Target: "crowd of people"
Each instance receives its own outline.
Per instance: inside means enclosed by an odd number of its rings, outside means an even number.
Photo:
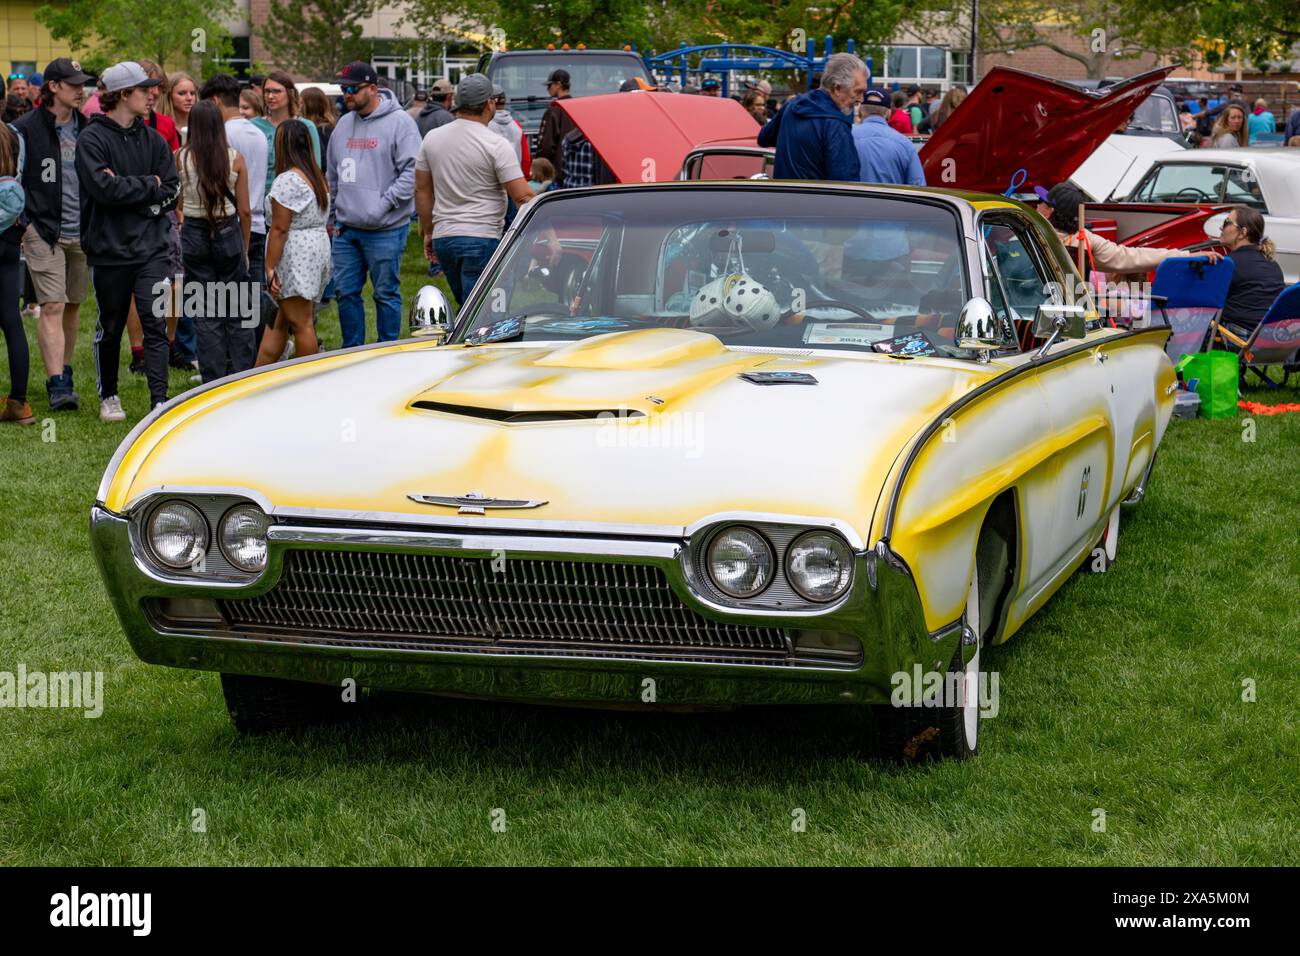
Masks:
[[[32,82],[13,80],[7,93],[30,104],[0,127],[0,309],[10,381],[0,423],[34,424],[29,398],[30,358],[19,299],[35,321],[51,411],[76,411],[81,401],[71,370],[82,304],[92,289],[98,308],[94,347],[99,416],[105,423],[125,420],[119,386],[123,335],[131,346],[130,371],[146,377],[152,408],[167,400],[169,367],[188,369],[202,383],[279,360],[287,353],[310,356],[319,349],[315,319],[324,302],[336,301],[344,348],[366,340],[363,286],[372,283],[377,341],[396,340],[401,330],[400,266],[413,219],[417,220],[431,266],[444,269],[456,300],[463,300],[499,241],[508,216],[556,180],[555,167],[540,159],[529,182],[528,139],[504,107],[505,95],[481,74],[434,84],[417,110],[405,111],[368,62],[350,62],[339,72],[343,114],[315,87],[299,91],[291,75],[275,70],[245,86],[230,74],[214,74],[200,85],[184,73],[167,74],[148,60],[119,62],[103,71],[90,98],[84,94],[91,79],[73,59],[59,58]]]
[[[556,68],[545,82],[550,100],[535,148],[506,108],[506,93],[482,73],[434,83],[404,109],[368,62],[349,62],[339,74],[343,113],[315,86],[300,91],[292,76],[276,69],[245,84],[221,72],[199,84],[185,72],[167,73],[147,59],[117,63],[104,71],[87,99],[88,77],[72,59],[60,58],[32,77],[11,77],[0,125],[0,312],[11,379],[0,422],[35,423],[27,393],[31,363],[18,300],[34,321],[51,411],[76,410],[80,401],[71,370],[82,304],[93,288],[98,310],[93,343],[100,419],[124,421],[118,386],[123,335],[130,341],[130,372],[146,376],[152,407],[168,399],[168,366],[192,371],[192,380],[205,382],[320,348],[315,321],[325,302],[336,301],[344,348],[367,339],[362,287],[371,280],[378,342],[398,339],[403,315],[399,270],[413,219],[419,228],[431,274],[442,270],[458,304],[468,295],[519,208],[544,190],[612,182],[610,172],[559,102],[571,95],[569,72]],[[869,89],[869,70],[854,53],[829,56],[812,89],[779,102],[767,80],[749,81],[735,97],[759,125],[757,142],[775,150],[774,178],[926,185],[913,137],[935,132],[962,103],[966,90]],[[1238,290],[1243,322],[1281,278],[1257,213],[1238,206],[1225,242],[1248,289]],[[1263,98],[1250,109],[1232,88],[1221,103],[1183,107],[1183,124],[1204,132],[1203,145],[1242,146],[1277,126]],[[1040,190],[1039,209],[1068,241],[1078,241],[1079,229],[1066,221],[1077,203],[1059,187]],[[1119,267],[1150,268],[1172,250],[1113,250],[1097,239],[1093,250]],[[680,93],[719,97],[723,84],[709,77]],[[1300,110],[1286,122],[1287,141],[1300,146]],[[644,81],[628,79],[622,92],[648,89]]]

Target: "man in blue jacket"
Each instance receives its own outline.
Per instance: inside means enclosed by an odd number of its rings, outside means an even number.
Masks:
[[[864,62],[854,54],[841,53],[830,56],[822,75],[821,87],[789,101],[759,132],[758,145],[776,148],[773,176],[777,179],[799,179],[855,182],[859,180],[860,162],[852,137],[854,107],[860,102],[867,86],[867,71]]]
[[[399,271],[414,207],[415,163],[421,139],[415,122],[398,104],[391,90],[378,87],[378,76],[369,64],[356,60],[345,67],[339,77],[347,109],[330,138],[325,171],[331,197],[332,256],[344,348],[363,344],[365,337],[365,314],[361,294],[368,271],[372,282],[378,341],[392,341],[400,336],[402,315]]]

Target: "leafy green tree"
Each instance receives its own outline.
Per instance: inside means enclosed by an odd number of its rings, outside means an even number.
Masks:
[[[269,52],[277,68],[311,77],[333,76],[345,63],[358,59],[369,60],[370,47],[363,37],[361,20],[371,15],[376,5],[376,0],[282,0],[272,6],[266,29],[263,34]]]
[[[223,23],[235,15],[235,0],[68,0],[64,3],[41,5],[35,12],[36,19],[46,27],[54,39],[65,41],[75,51],[91,62],[106,64],[130,58],[152,58],[167,71],[211,64],[213,59],[230,55],[232,45]]]

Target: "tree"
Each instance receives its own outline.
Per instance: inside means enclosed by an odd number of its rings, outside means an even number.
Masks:
[[[1300,42],[1300,23],[1295,0],[1202,0],[1196,5],[1197,35],[1205,40],[1208,61],[1215,66],[1234,50],[1241,58],[1248,58],[1258,65],[1274,60],[1292,60],[1292,46]],[[1184,8],[1184,0],[1151,0],[1153,6],[1164,13]]]
[[[369,60],[369,44],[364,40],[360,21],[372,13],[377,0],[283,0],[272,5],[264,37],[269,52],[277,67],[306,76],[319,78],[334,75],[347,63],[354,60]]]
[[[223,23],[236,13],[234,0],[167,0],[161,4],[153,0],[68,0],[58,5],[44,4],[35,11],[35,18],[46,27],[54,39],[66,41],[74,51],[97,63],[106,63],[135,58],[152,58],[166,70],[190,68],[195,60],[209,65],[214,58],[229,55],[232,45]]]

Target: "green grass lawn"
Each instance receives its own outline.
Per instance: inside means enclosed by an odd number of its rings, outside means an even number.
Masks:
[[[981,726],[982,755],[970,762],[902,768],[857,758],[866,719],[850,710],[767,708],[720,714],[630,714],[375,694],[356,723],[288,738],[239,739],[227,720],[217,675],[145,665],[135,658],[120,630],[87,548],[87,517],[101,473],[116,446],[148,406],[144,379],[121,372],[128,423],[98,422],[87,315],[75,368],[84,407],[52,417],[46,405],[33,333],[32,405],[55,429],[0,427],[0,670],[103,670],[106,706],[99,720],[66,710],[0,710],[0,864],[912,864],[1294,864],[1300,855],[1300,414],[1256,418],[1250,443],[1240,421],[1174,422],[1167,434],[1148,499],[1124,517],[1118,563],[1109,575],[1075,577],[1008,645],[986,652],[986,666],[1000,673],[1001,714]],[[414,238],[403,266],[406,303],[424,277]],[[320,321],[326,345],[340,344],[332,309]],[[1249,396],[1267,402],[1300,400],[1289,390]],[[206,813],[206,833],[191,830],[196,807]],[[791,832],[794,810],[806,812],[806,831]],[[1254,681],[1256,702],[1242,702],[1245,679]],[[173,395],[188,386],[187,375],[173,372]],[[504,810],[505,832],[491,827],[493,810]],[[1097,808],[1105,810],[1105,832],[1093,830]]]

